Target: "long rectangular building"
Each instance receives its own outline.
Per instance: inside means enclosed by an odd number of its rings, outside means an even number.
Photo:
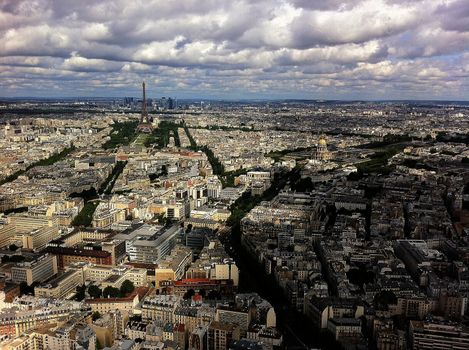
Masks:
[[[11,269],[11,276],[13,282],[18,283],[25,282],[29,285],[31,285],[35,282],[41,283],[52,277],[57,274],[58,271],[57,260],[56,256],[47,254],[34,261],[30,262],[19,263]]]
[[[410,321],[409,331],[412,349],[417,350],[442,350],[447,349],[460,350],[469,349],[469,327],[463,325],[459,323],[446,321],[444,322],[437,320],[428,320],[426,321]]]
[[[110,252],[101,250],[81,249],[68,247],[52,247],[50,246],[46,248],[46,252],[56,256],[57,260],[58,268],[63,269],[68,266],[74,263],[80,262],[84,262],[96,264],[107,265],[112,265],[112,255]]]

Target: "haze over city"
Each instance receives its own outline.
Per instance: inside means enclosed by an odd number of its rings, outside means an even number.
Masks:
[[[0,5],[0,97],[134,96],[139,94],[139,81],[146,80],[149,84],[149,94],[167,94],[181,98],[250,99],[300,98],[305,99],[407,99],[467,100],[469,88],[469,3],[465,0],[352,0],[348,1],[330,0],[318,1],[296,0],[242,0],[232,1],[198,0],[171,1],[51,0],[1,0]]]

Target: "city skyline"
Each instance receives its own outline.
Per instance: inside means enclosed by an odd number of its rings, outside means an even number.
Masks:
[[[228,99],[282,99],[407,100],[414,99],[437,100],[467,100],[465,93],[469,87],[469,4],[464,1],[407,1],[403,0],[375,1],[323,1],[320,5],[301,0],[220,2],[214,1],[186,1],[182,3],[148,2],[138,4],[115,1],[68,2],[70,1],[4,1],[0,6],[0,97],[83,97],[100,96],[105,97],[138,96],[142,79],[149,83],[151,96],[174,96],[179,98]]]
[[[0,350],[359,350],[428,350],[469,349],[469,89],[469,0],[26,0],[0,0]]]

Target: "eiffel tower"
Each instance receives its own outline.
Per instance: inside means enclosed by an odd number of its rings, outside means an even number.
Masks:
[[[146,87],[145,82],[142,82],[143,97],[142,104],[142,110],[140,120],[140,122],[137,128],[137,131],[143,133],[151,133],[153,128],[148,116],[147,110],[146,95]]]

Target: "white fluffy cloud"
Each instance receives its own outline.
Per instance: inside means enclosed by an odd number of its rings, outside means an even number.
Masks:
[[[2,96],[35,95],[123,95],[137,91],[140,80],[146,79],[156,92],[178,96],[207,96],[228,98],[251,97],[353,98],[443,98],[466,99],[465,92],[468,85],[469,7],[467,0],[331,0],[317,1],[295,0],[187,0],[183,1],[145,0],[132,1],[122,0],[2,0],[0,4],[0,91]]]

